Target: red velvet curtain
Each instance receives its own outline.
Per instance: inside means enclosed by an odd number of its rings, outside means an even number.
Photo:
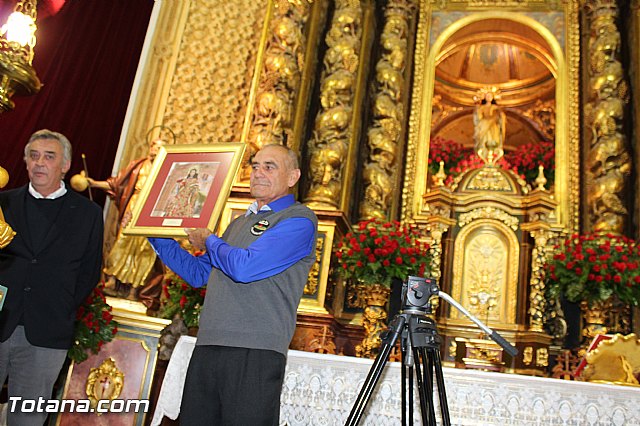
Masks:
[[[33,65],[43,86],[38,94],[27,97],[14,97],[15,111],[0,113],[0,165],[9,171],[10,181],[5,189],[17,187],[29,182],[23,159],[24,146],[34,131],[44,128],[63,133],[72,142],[73,158],[68,178],[82,169],[81,153],[86,154],[88,170],[93,178],[102,179],[110,176],[137,66],[153,6],[153,0],[67,0],[57,14],[37,19],[36,43]],[[0,0],[0,22],[4,23],[16,1]],[[101,205],[104,201],[104,194],[94,191],[94,198]]]

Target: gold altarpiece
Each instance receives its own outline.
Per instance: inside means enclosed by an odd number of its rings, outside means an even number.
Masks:
[[[173,129],[178,143],[247,142],[249,155],[266,143],[284,143],[301,152],[303,176],[297,197],[319,214],[318,262],[312,271],[299,311],[299,330],[292,345],[297,349],[349,354],[348,342],[361,336],[358,310],[349,305],[351,286],[337,279],[331,270],[332,248],[354,220],[367,217],[396,218],[419,225],[436,256],[436,275],[443,289],[466,304],[486,298],[471,281],[471,270],[476,267],[468,255],[492,246],[503,254],[497,261],[505,271],[488,297],[498,304],[479,316],[520,346],[521,354],[504,368],[514,371],[541,373],[550,339],[542,329],[544,301],[540,272],[554,237],[578,229],[581,213],[579,164],[581,155],[579,90],[580,42],[579,2],[478,0],[464,1],[389,0],[384,7],[371,0],[192,0],[156,1],[125,129],[121,165],[143,153],[147,130],[160,123]],[[434,184],[428,166],[430,140],[440,134],[473,146],[471,118],[476,93],[487,85],[500,89],[500,103],[507,113],[507,143],[549,140],[555,145],[555,180],[550,190],[525,188],[517,179],[504,175],[513,191],[465,187],[460,179],[455,190]],[[516,59],[526,58],[538,75],[520,74],[514,67],[508,75],[466,85],[450,72],[459,52],[488,61],[494,56],[491,44],[500,45]],[[480,337],[476,327],[441,305],[437,318],[446,339],[445,361],[453,363],[457,336],[470,342]],[[220,223],[221,229],[251,202],[246,170],[239,175]]]
[[[508,359],[502,356],[498,346],[483,337],[475,325],[451,307],[439,305],[438,323],[445,342],[443,356],[444,362],[470,367],[543,374],[549,365],[549,346],[552,340],[543,327],[546,304],[541,268],[557,235],[578,229],[580,211],[579,74],[578,2],[522,2],[495,1],[470,1],[422,2],[415,52],[415,68],[402,203],[402,217],[423,227],[439,259],[440,287],[519,348],[517,359]],[[502,93],[498,103],[506,112],[506,150],[510,142],[527,133],[529,139],[550,140],[555,144],[555,182],[550,192],[541,187],[533,191],[515,176],[498,168],[483,168],[462,173],[453,184],[446,187],[429,172],[427,161],[431,140],[437,137],[453,138],[466,145],[473,145],[471,126],[475,95],[488,86]],[[467,59],[477,56],[489,74],[496,59],[496,45],[509,45],[512,63],[505,66],[510,74],[505,77],[496,72],[484,80],[471,72],[454,74],[452,64],[463,51]],[[529,70],[539,66],[540,73],[526,75],[528,85],[514,78],[525,73],[518,69],[518,50],[536,58]],[[487,36],[487,31],[500,28]]]

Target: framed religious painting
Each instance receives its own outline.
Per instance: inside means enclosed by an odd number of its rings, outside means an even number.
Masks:
[[[245,143],[216,143],[210,144],[170,145],[162,148],[155,159],[149,176],[132,210],[132,219],[122,231],[128,235],[139,235],[155,237],[186,237],[185,228],[207,228],[213,232],[230,192],[244,154]]]

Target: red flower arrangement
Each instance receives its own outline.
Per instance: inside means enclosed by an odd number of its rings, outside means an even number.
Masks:
[[[553,184],[555,176],[555,146],[553,142],[547,141],[542,141],[535,143],[530,143],[519,146],[515,151],[505,153],[505,158],[508,163],[512,165],[523,178],[533,186],[539,172],[538,169],[541,164],[544,168],[544,174],[547,181],[546,187],[550,188]]]
[[[172,319],[177,315],[183,319],[187,327],[199,327],[199,317],[206,293],[206,286],[197,288],[192,287],[179,277],[176,274],[164,280],[162,293],[160,314],[163,318]]]
[[[538,175],[538,165],[543,165],[548,189],[553,185],[555,174],[555,148],[553,142],[541,141],[541,142],[522,145],[513,151],[506,151],[504,155],[497,163],[502,169],[513,171],[528,183],[533,186]],[[466,171],[482,167],[484,163],[477,155],[472,148],[466,148],[461,144],[451,140],[446,140],[440,137],[431,139],[428,164],[431,175],[435,175],[439,170],[439,164],[442,160],[445,174],[447,175],[444,184],[449,187],[458,175]]]
[[[474,154],[473,149],[464,147],[463,145],[452,140],[446,140],[441,137],[437,136],[430,141],[428,164],[430,173],[434,176],[439,170],[439,162],[443,162],[444,171],[447,176],[461,173],[453,170],[459,163],[467,159]]]
[[[118,331],[117,322],[113,320],[112,310],[111,306],[106,303],[106,299],[102,290],[104,283],[98,284],[77,311],[76,316],[74,342],[68,353],[69,358],[78,363],[85,361],[88,357],[90,351],[95,354],[99,352],[101,348],[105,343],[110,342]]]
[[[353,278],[363,284],[380,284],[390,288],[393,278],[404,280],[410,275],[419,276],[424,276],[430,272],[431,264],[431,257],[429,253],[429,245],[418,240],[420,235],[418,229],[413,226],[405,226],[396,221],[390,222],[382,222],[375,218],[357,223],[354,231],[346,234],[338,244],[335,254],[340,264],[339,271],[345,278]]]
[[[622,303],[637,305],[640,300],[640,249],[637,242],[626,237],[609,234],[590,234],[582,235],[574,234],[560,246],[552,261],[548,262],[546,275],[549,294],[553,297],[563,295],[571,302],[585,301],[591,304],[598,301],[604,301],[615,294]]]

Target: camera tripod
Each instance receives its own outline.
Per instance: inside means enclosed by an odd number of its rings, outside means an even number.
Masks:
[[[390,353],[399,338],[401,338],[402,368],[402,425],[413,424],[413,371],[415,366],[416,381],[423,425],[436,425],[434,393],[434,379],[436,384],[442,424],[446,426],[450,426],[450,420],[440,354],[440,339],[435,321],[429,317],[431,310],[430,298],[434,295],[440,296],[470,318],[507,352],[513,356],[517,355],[517,350],[499,335],[482,323],[448,295],[439,290],[434,280],[410,276],[407,282],[403,284],[402,309],[394,318],[389,327],[383,334],[380,350],[370,370],[345,424],[347,426],[354,426],[358,424],[386,364]]]

